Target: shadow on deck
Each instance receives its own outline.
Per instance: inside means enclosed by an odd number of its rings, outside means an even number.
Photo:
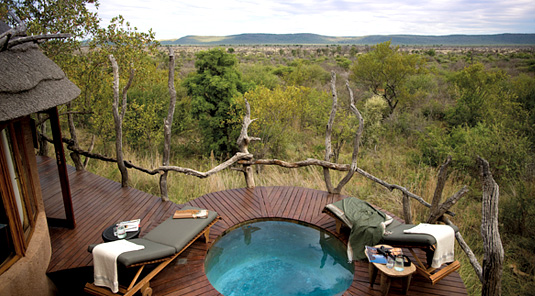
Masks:
[[[141,218],[142,236],[183,206],[168,202],[161,202],[160,198],[131,188],[121,188],[119,183],[85,172],[77,172],[70,165],[68,168],[74,209],[77,226],[74,230],[64,228],[50,227],[52,250],[52,256],[48,271],[50,277],[65,295],[83,294],[83,284],[92,281],[92,256],[87,250],[88,245],[102,242],[101,234],[103,229],[119,221]],[[294,187],[258,187],[254,189],[236,189],[210,193],[195,199],[187,204],[217,211],[223,219],[213,226],[210,233],[210,241],[214,240],[229,227],[248,220],[265,217],[277,217],[305,221],[335,233],[335,221],[321,212],[324,206],[340,199],[345,196],[331,195],[323,191]],[[209,283],[204,273],[204,258],[209,246],[199,239],[150,282],[154,295],[220,295]],[[54,159],[39,157],[37,158],[45,208],[48,217],[64,218],[60,188]],[[433,286],[418,274],[414,276],[407,295],[467,295],[466,289],[458,273],[455,272]],[[353,285],[342,295],[380,295],[380,285],[378,280],[372,289],[368,282],[368,265],[363,262],[356,262]],[[394,281],[389,295],[401,295],[400,285]]]

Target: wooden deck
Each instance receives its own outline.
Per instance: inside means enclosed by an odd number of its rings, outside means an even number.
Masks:
[[[104,228],[118,221],[135,218],[142,218],[142,236],[171,215],[174,211],[183,206],[168,202],[161,202],[158,197],[131,188],[123,189],[120,184],[87,172],[75,172],[74,168],[69,167],[69,174],[77,227],[73,230],[51,227],[50,232],[53,252],[51,262],[48,270],[49,274],[68,274],[72,271],[82,269],[91,270],[92,258],[86,247],[90,244],[102,242],[101,233]],[[207,194],[187,203],[191,205],[217,211],[223,219],[213,226],[210,235],[211,242],[228,228],[239,223],[256,218],[273,217],[285,218],[308,222],[333,232],[335,228],[334,220],[321,212],[324,206],[344,197],[329,194],[323,191],[294,187],[259,187],[254,189],[235,189]],[[204,258],[209,246],[201,240],[195,243],[151,281],[154,295],[220,295],[209,283],[204,273]],[[61,198],[54,159],[38,158],[39,170],[46,212],[49,217],[62,218]],[[466,289],[459,275],[455,272],[433,286],[418,275],[414,276],[407,295],[467,295]],[[343,295],[380,295],[380,284],[378,280],[372,289],[368,283],[368,270],[367,263],[357,262],[355,266],[355,277],[352,285]],[[400,295],[401,291],[399,283],[394,281],[390,290],[390,295]],[[91,275],[86,275],[85,281],[91,281]]]

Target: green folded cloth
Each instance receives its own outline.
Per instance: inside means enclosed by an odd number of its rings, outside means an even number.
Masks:
[[[348,256],[349,260],[362,260],[366,259],[364,251],[366,245],[372,246],[378,244],[382,239],[384,232],[384,227],[381,223],[387,220],[386,214],[376,209],[368,203],[352,196],[333,204],[343,212],[345,216],[352,224],[348,245]]]

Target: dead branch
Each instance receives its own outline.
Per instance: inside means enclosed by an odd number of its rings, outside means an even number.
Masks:
[[[22,37],[8,41],[7,45],[7,49],[11,48],[17,45],[29,42],[38,42],[50,39],[67,38],[71,37],[71,34],[65,33],[62,33],[58,34],[36,35],[32,36]]]
[[[239,164],[262,165],[276,165],[287,168],[297,168],[309,166],[319,166],[340,171],[347,171],[350,169],[350,165],[344,164],[339,164],[310,158],[304,161],[292,162],[288,162],[276,159],[257,159],[250,161],[240,161]],[[385,187],[390,191],[396,189],[419,202],[430,209],[431,205],[421,197],[411,192],[404,187],[396,184],[391,184],[383,180],[378,178],[358,167],[357,166],[356,172],[365,177]],[[446,215],[455,216],[455,213],[446,210]]]
[[[333,70],[331,73],[331,81],[332,101],[333,101],[330,115],[326,129],[325,148],[325,161],[330,162],[332,155],[331,141],[332,133],[332,129],[336,115],[337,103],[336,79],[336,75]],[[323,170],[324,178],[328,192],[333,192],[334,188],[332,184],[330,172],[328,168],[324,167]]]
[[[162,166],[169,166],[170,151],[171,135],[171,130],[174,114],[176,103],[176,92],[174,84],[175,70],[175,58],[173,48],[169,46],[169,61],[168,82],[168,86],[170,98],[168,113],[166,120],[164,122],[164,146]],[[167,172],[164,172],[160,177],[160,187],[161,197],[163,201],[169,201],[167,183]]]
[[[439,170],[438,178],[437,179],[437,183],[434,194],[431,204],[431,208],[430,212],[432,213],[436,212],[439,206],[442,197],[442,193],[448,176],[447,170],[451,162],[452,158],[451,156],[448,156],[446,160],[441,166]],[[430,218],[429,217],[428,221],[432,219]],[[434,223],[432,222],[427,222],[430,223]]]
[[[27,27],[20,19],[16,14],[11,11],[8,11],[8,13],[18,24],[16,27],[9,30],[1,34],[0,35],[0,51],[7,50],[9,45],[10,39],[14,37],[21,36],[25,36],[26,34]]]
[[[248,146],[251,141],[260,141],[261,139],[257,137],[252,137],[248,136],[248,126],[257,119],[250,119],[250,106],[247,99],[245,98],[246,113],[245,113],[244,117],[241,131],[237,141],[237,144],[241,153],[249,154]],[[244,174],[247,188],[255,188],[255,183],[253,175],[253,171],[250,165],[243,164],[243,170],[241,170]]]
[[[471,264],[476,274],[481,282],[483,281],[482,276],[482,269],[480,264],[479,263],[477,258],[471,249],[465,241],[460,232],[458,230],[455,234],[456,239],[458,243],[461,248],[465,253],[469,259],[469,261]],[[457,228],[447,217],[443,216],[441,218],[442,221],[453,228]]]
[[[128,187],[128,172],[125,166],[122,149],[122,124],[123,114],[119,114],[119,68],[116,60],[113,55],[109,55],[109,59],[112,65],[113,73],[113,94],[114,98],[113,105],[113,113],[115,125],[116,137],[116,154],[118,167],[121,174],[121,187]],[[123,108],[125,103],[126,94],[123,97]],[[123,94],[127,93],[123,91]]]
[[[449,198],[443,203],[433,212],[432,209],[432,205],[431,208],[431,213],[427,221],[427,223],[436,223],[440,217],[450,209],[460,198],[466,194],[469,190],[466,186],[462,187],[459,191]]]
[[[156,174],[160,174],[166,171],[173,171],[200,178],[206,178],[210,176],[223,170],[228,168],[235,163],[237,163],[241,160],[249,160],[253,158],[252,154],[237,152],[233,157],[206,172],[202,172],[188,168],[184,168],[176,166],[162,166],[157,168],[153,170],[146,170],[145,172],[152,175]],[[139,170],[139,167],[132,166],[132,168],[135,168]]]
[[[340,193],[343,187],[350,181],[354,174],[357,168],[357,160],[360,143],[360,140],[362,136],[364,125],[364,121],[362,116],[357,108],[356,108],[352,90],[351,89],[347,80],[346,82],[346,87],[348,90],[350,98],[350,109],[355,115],[359,121],[359,126],[355,135],[353,143],[353,147],[352,160],[349,171],[344,178],[343,178],[335,189],[333,193]]]

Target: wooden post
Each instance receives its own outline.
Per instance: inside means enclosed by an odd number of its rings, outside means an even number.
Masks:
[[[324,160],[329,163],[332,156],[331,140],[332,130],[332,126],[333,126],[336,113],[337,105],[336,79],[336,75],[333,70],[331,73],[331,81],[332,101],[333,101],[330,115],[329,120],[327,124],[326,130],[325,147],[325,156]],[[324,179],[327,189],[328,193],[334,193],[334,187],[332,184],[331,177],[329,169],[324,167],[323,169]]]
[[[117,162],[119,170],[121,173],[121,183],[122,187],[128,187],[128,172],[124,162],[122,148],[122,121],[123,121],[126,109],[127,97],[127,92],[133,80],[134,74],[134,70],[132,67],[129,80],[126,86],[123,88],[122,97],[121,113],[119,113],[119,68],[116,60],[113,55],[109,55],[110,62],[112,63],[113,75],[113,93],[114,97],[113,106],[113,114],[115,123],[116,137],[116,146]]]
[[[403,193],[403,211],[405,224],[412,224],[412,218],[411,207],[410,198],[407,194]]]
[[[483,184],[482,213],[482,218],[481,233],[484,244],[484,254],[482,276],[482,295],[501,295],[501,289],[502,269],[504,258],[504,251],[500,236],[498,222],[499,185],[494,180],[490,171],[488,162],[478,156],[478,161],[480,168],[481,179]]]
[[[170,100],[168,112],[168,115],[164,123],[164,144],[163,157],[162,166],[168,166],[170,161],[170,152],[171,134],[171,130],[174,114],[176,102],[176,91],[174,86],[175,68],[175,58],[173,48],[169,46],[169,64],[168,83],[168,87],[170,96]],[[164,171],[160,178],[160,187],[161,197],[162,201],[169,201],[168,192],[167,181],[168,171]]]
[[[249,154],[248,149],[248,144],[252,141],[258,141],[262,139],[255,137],[249,137],[247,131],[249,126],[255,119],[250,119],[250,105],[245,97],[246,113],[243,120],[242,129],[239,137],[237,141],[237,144],[241,153],[244,154]],[[243,164],[243,172],[245,177],[246,183],[247,188],[254,188],[255,186],[253,171],[250,163],[245,163],[247,164]]]
[[[56,157],[63,200],[65,209],[66,221],[66,226],[70,228],[74,229],[76,225],[71,195],[69,180],[62,140],[61,130],[60,125],[58,111],[56,106],[46,111],[49,115],[55,150]]]

